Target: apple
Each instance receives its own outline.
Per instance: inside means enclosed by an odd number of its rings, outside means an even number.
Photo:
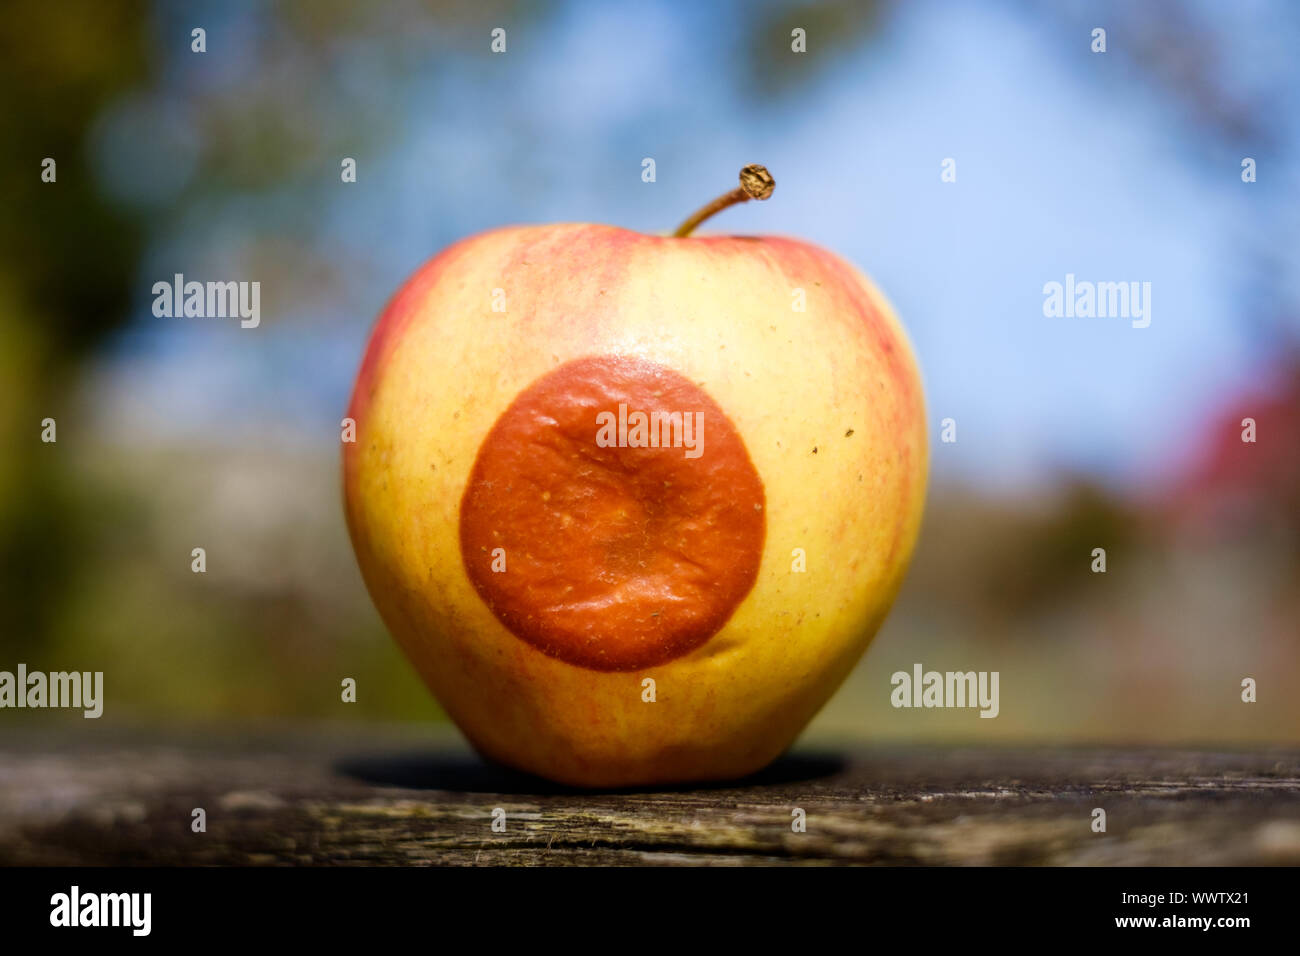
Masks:
[[[923,391],[907,336],[881,292],[849,264],[817,246],[787,238],[689,235],[698,222],[729,204],[771,194],[772,177],[754,165],[742,171],[740,188],[703,208],[672,236],[645,235],[607,225],[567,224],[502,228],[459,241],[419,268],[385,308],[370,338],[350,403],[356,438],[342,446],[346,518],[363,578],[388,628],[450,716],[484,757],[567,785],[620,787],[735,778],[761,769],[785,750],[848,674],[878,629],[900,585],[919,530],[928,471]]]

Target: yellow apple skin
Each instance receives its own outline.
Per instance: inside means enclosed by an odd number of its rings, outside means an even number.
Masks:
[[[881,624],[899,588],[919,529],[928,474],[923,394],[910,344],[892,309],[871,283],[841,259],[811,244],[775,237],[655,237],[603,225],[560,224],[495,230],[457,242],[423,266],[388,304],[372,335],[348,412],[357,424],[356,442],[343,444],[346,517],[364,580],[388,628],[455,723],[484,757],[567,785],[621,787],[736,778],[760,770],[785,750],[848,674]],[[458,535],[458,512],[479,447],[501,413],[532,382],[570,360],[612,353],[667,365],[704,389],[734,422],[766,491],[766,537],[756,582],[721,629],[695,650],[644,671],[601,672],[548,656],[509,631],[481,599],[465,570]],[[643,699],[646,678],[654,679],[654,703]],[[795,571],[797,548],[805,557],[806,571]]]

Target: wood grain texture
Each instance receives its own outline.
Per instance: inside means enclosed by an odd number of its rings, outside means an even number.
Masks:
[[[0,863],[9,865],[186,864],[251,865],[631,865],[860,864],[1165,865],[1300,864],[1300,752],[1213,753],[1158,750],[941,749],[798,750],[760,776],[735,784],[650,792],[591,793],[568,790],[482,764],[452,738],[412,748],[411,736],[337,728],[276,736],[95,734],[78,730],[0,735]],[[207,833],[191,832],[191,811],[200,806],[207,812]],[[1091,832],[1094,807],[1107,810],[1107,833]],[[807,833],[791,832],[792,809],[806,811]],[[492,810],[506,812],[506,832],[491,831]]]

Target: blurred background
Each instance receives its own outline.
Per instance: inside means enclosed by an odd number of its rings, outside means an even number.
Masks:
[[[744,162],[766,163],[780,183],[773,201],[729,210],[713,230],[797,235],[837,251],[871,275],[894,302],[914,341],[927,385],[933,476],[922,542],[899,604],[861,664],[809,733],[869,740],[1148,741],[1253,745],[1300,740],[1300,208],[1300,7],[1290,2],[926,2],[539,4],[454,0],[145,3],[18,0],[4,14],[0,272],[0,668],[104,670],[109,697],[101,724],[312,720],[432,721],[444,718],[384,631],[356,570],[339,503],[339,424],[371,322],[403,278],[450,241],[512,222],[599,221],[660,233],[728,187]],[[1001,671],[1001,715],[891,709],[889,675],[917,661],[932,669]],[[172,276],[260,280],[262,324],[153,317],[151,286]],[[1151,323],[1043,317],[1043,284],[1079,279],[1151,282]],[[342,677],[358,679],[358,703],[339,704]],[[1242,677],[1259,681],[1259,703],[1240,703]],[[207,548],[207,574],[191,573],[192,548]],[[39,441],[43,418],[57,419],[57,444]],[[1091,573],[1092,548],[1107,549],[1107,574]],[[941,419],[957,421],[957,442],[939,443]],[[57,183],[40,181],[42,158],[57,159]],[[507,29],[506,54],[489,51],[493,28]],[[807,54],[791,53],[792,29],[807,30]],[[1241,442],[1242,418],[1257,420],[1258,442]],[[342,158],[357,160],[357,182],[341,183]],[[1242,158],[1256,160],[1258,182],[1241,181]],[[1106,28],[1106,53],[1091,52],[1093,28]],[[193,28],[205,28],[207,53],[191,52]],[[955,159],[957,182],[940,181],[943,159]],[[644,157],[656,160],[657,182],[641,181]]]

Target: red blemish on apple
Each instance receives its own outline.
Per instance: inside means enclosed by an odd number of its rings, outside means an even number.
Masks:
[[[667,367],[629,356],[596,356],[565,363],[527,387],[502,414],[480,446],[460,507],[460,545],[466,573],[484,602],[512,633],[551,657],[598,671],[631,671],[665,663],[705,644],[726,622],[756,581],[765,537],[765,490],[735,427],[706,391]],[[620,404],[628,412],[698,414],[703,432],[686,437],[679,431],[660,432],[686,441],[700,436],[697,458],[685,444],[662,443],[660,447],[630,447],[640,436],[629,430],[626,445],[597,443],[602,411],[618,417]]]

